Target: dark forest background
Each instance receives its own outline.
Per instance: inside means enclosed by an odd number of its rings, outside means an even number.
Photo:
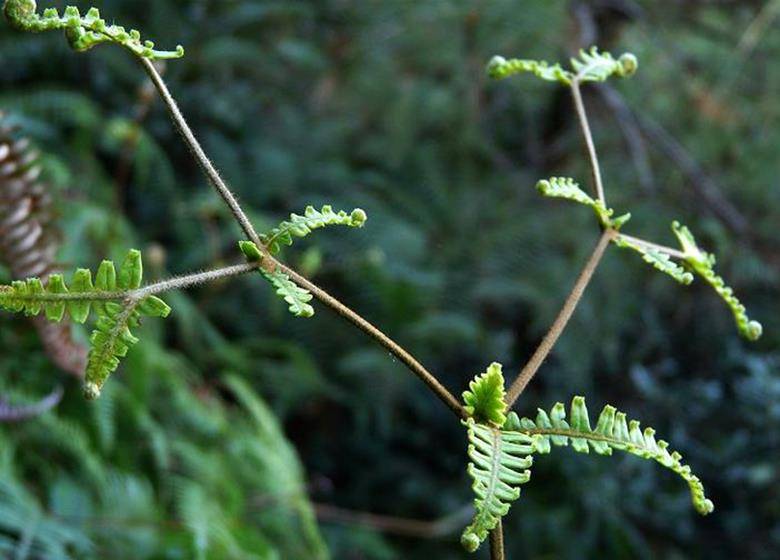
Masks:
[[[326,231],[286,252],[287,259],[407,346],[458,395],[490,361],[501,361],[510,376],[520,368],[551,323],[598,235],[588,210],[540,198],[532,186],[550,175],[589,176],[568,92],[529,77],[491,84],[483,69],[493,54],[563,61],[583,45],[636,54],[641,66],[635,78],[584,91],[612,204],[633,212],[632,232],[673,245],[669,224],[675,218],[690,225],[766,333],[757,344],[740,340],[728,310],[702,282],[683,288],[627,252],[609,251],[562,341],[517,405],[525,415],[583,393],[595,413],[608,401],[654,427],[680,451],[702,479],[717,508],[707,519],[695,515],[680,479],[633,456],[587,457],[563,450],[537,460],[532,480],[504,523],[509,558],[776,558],[780,552],[780,377],[780,231],[780,4],[777,0],[561,1],[535,0],[316,0],[304,1],[109,0],[95,3],[106,17],[140,29],[164,49],[183,43],[187,56],[166,66],[165,77],[196,132],[261,229],[310,204],[365,208],[370,219],[363,231]],[[323,307],[312,320],[293,319],[260,278],[249,277],[170,295],[172,317],[143,325],[141,340],[95,405],[83,401],[78,381],[53,367],[29,322],[7,314],[0,315],[0,395],[14,403],[30,402],[62,384],[65,398],[55,410],[33,420],[0,426],[0,557],[11,559],[307,559],[388,559],[467,558],[457,542],[471,501],[463,429],[421,383],[362,334]],[[57,205],[63,267],[91,267],[134,246],[145,251],[148,279],[239,261],[238,230],[180,142],[160,103],[151,100],[139,64],[119,47],[105,47],[77,56],[59,34],[21,35],[0,24],[0,108],[38,148]]]

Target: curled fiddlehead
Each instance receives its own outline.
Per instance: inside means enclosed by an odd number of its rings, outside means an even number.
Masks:
[[[54,30],[64,31],[69,44],[75,51],[86,51],[99,44],[110,42],[123,46],[137,56],[153,60],[179,58],[184,55],[184,48],[178,45],[175,51],[155,50],[153,41],[142,41],[139,31],[132,29],[128,32],[124,27],[116,25],[108,25],[97,8],[90,8],[86,14],[82,16],[77,7],[67,6],[61,16],[55,8],[46,8],[42,14],[38,14],[36,0],[5,0],[3,7],[4,13],[9,22],[17,29],[30,32],[40,32]]]

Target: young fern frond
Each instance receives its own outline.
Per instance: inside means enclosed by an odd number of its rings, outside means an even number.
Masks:
[[[614,75],[620,77],[628,77],[634,74],[638,66],[637,57],[627,52],[615,60],[609,52],[600,52],[595,46],[588,50],[581,50],[578,58],[571,58],[571,64],[572,70],[566,70],[558,63],[551,65],[545,61],[541,61],[521,59],[506,59],[500,56],[494,56],[488,64],[488,75],[495,79],[502,79],[516,74],[529,72],[546,81],[555,81],[570,87],[574,81],[581,82],[602,82]]]
[[[568,199],[590,207],[592,208],[603,227],[618,230],[630,219],[631,214],[629,213],[613,218],[614,210],[605,206],[603,202],[599,200],[595,200],[581,189],[579,187],[578,183],[571,178],[561,177],[553,177],[548,180],[542,180],[537,183],[536,188],[540,193],[547,197]]]
[[[469,389],[462,394],[465,404],[464,409],[469,416],[481,423],[489,423],[499,427],[503,426],[506,420],[506,408],[504,382],[501,364],[493,361],[484,373],[474,378],[469,384]]]
[[[552,446],[566,446],[570,441],[574,450],[581,453],[588,453],[590,449],[600,455],[611,455],[614,449],[621,450],[646,459],[652,459],[681,476],[688,483],[694,508],[701,514],[705,515],[712,512],[714,507],[711,501],[706,498],[703,486],[699,478],[692,474],[689,466],[682,464],[680,454],[676,452],[668,452],[668,442],[655,439],[655,431],[651,428],[640,429],[640,423],[635,420],[627,422],[625,413],[617,411],[613,406],[606,405],[600,414],[595,428],[591,428],[584,397],[575,396],[571,404],[569,421],[566,420],[566,411],[563,403],[557,403],[548,413],[539,408],[535,421],[525,418],[519,419],[519,431],[529,436],[536,436],[534,441],[535,451],[539,453],[549,453]],[[513,412],[506,425],[514,427],[518,422]]]
[[[354,209],[349,215],[344,211],[335,212],[330,205],[324,205],[320,211],[311,206],[306,207],[303,215],[291,214],[290,221],[285,221],[268,233],[260,236],[261,240],[270,253],[275,255],[281,251],[283,245],[292,246],[295,237],[300,238],[306,237],[313,230],[333,225],[341,225],[360,228],[365,224],[367,217],[365,212],[361,208]]]
[[[532,454],[535,450],[534,437],[520,432],[505,431],[478,423],[471,417],[463,422],[468,431],[468,454],[471,461],[468,466],[468,472],[473,481],[472,488],[475,494],[475,514],[471,524],[462,532],[461,543],[467,551],[474,552],[487,537],[489,532],[496,527],[500,519],[508,513],[512,501],[516,500],[520,494],[519,486],[530,480],[530,468],[533,462]]]
[[[99,316],[94,330],[90,338],[91,345],[88,357],[85,377],[84,394],[89,399],[95,399],[99,397],[102,387],[107,379],[118,367],[120,360],[138,340],[130,330],[138,326],[142,315],[152,317],[168,317],[171,308],[156,296],[148,296],[140,299],[131,297],[124,298],[120,303],[113,301],[101,303],[98,308]],[[143,274],[141,254],[136,250],[131,250],[126,257],[117,274],[111,261],[104,261],[98,271],[96,285],[109,292],[117,290],[128,292],[140,288]]]
[[[289,306],[289,310],[294,316],[307,318],[314,315],[314,308],[308,303],[313,297],[309,291],[297,285],[284,273],[274,267],[273,270],[267,270],[261,266],[257,268],[261,274],[275,289],[276,294],[280,296]],[[246,259],[251,263],[258,262],[262,262],[264,258],[262,251],[252,241],[240,241],[239,246]]]
[[[268,272],[264,270],[260,269],[261,274],[270,282],[275,289],[276,294],[280,296],[289,306],[289,312],[298,317],[307,318],[314,315],[314,309],[309,303],[313,298],[310,292],[294,283],[287,275],[280,271]]]
[[[682,266],[673,261],[669,255],[651,246],[645,246],[628,239],[621,236],[617,236],[614,241],[616,246],[633,250],[637,252],[642,256],[643,260],[658,270],[667,274],[681,284],[688,285],[693,281],[693,275]]]
[[[733,289],[727,286],[723,278],[714,271],[716,260],[715,256],[706,252],[699,248],[689,228],[676,221],[672,225],[672,229],[682,248],[685,255],[685,264],[694,272],[705,280],[725,302],[731,310],[740,333],[749,340],[754,341],[761,337],[763,330],[762,324],[748,317],[745,307],[733,293]]]
[[[15,282],[8,286],[0,286],[0,309],[36,316],[43,313],[49,321],[60,322],[67,312],[75,322],[84,323],[93,311],[97,317],[96,325],[90,339],[91,345],[87,358],[85,386],[85,395],[92,399],[97,398],[103,385],[108,377],[119,365],[119,358],[125,356],[129,348],[138,342],[129,329],[138,326],[141,316],[158,317],[167,317],[171,310],[164,301],[153,295],[136,296],[136,292],[141,286],[143,272],[141,252],[130,249],[117,274],[113,261],[103,261],[96,272],[94,286],[90,270],[80,269],[75,272],[69,288],[60,274],[50,275],[46,286],[37,277]]]
[[[20,30],[31,32],[40,32],[52,30],[63,30],[70,46],[77,51],[86,51],[101,43],[110,42],[123,46],[137,56],[152,60],[181,58],[184,54],[183,46],[177,46],[176,51],[166,51],[154,50],[154,42],[141,40],[140,32],[134,29],[127,31],[123,26],[109,25],[100,16],[99,10],[93,7],[82,17],[77,7],[67,6],[61,16],[55,8],[46,8],[42,15],[38,14],[36,0],[5,0],[3,8],[6,17],[13,26]]]
[[[273,255],[280,252],[283,246],[291,246],[296,238],[302,238],[307,236],[314,230],[333,225],[340,225],[358,228],[362,228],[368,218],[362,209],[356,208],[349,215],[344,211],[335,212],[330,205],[324,205],[320,211],[311,206],[306,207],[303,215],[291,214],[290,220],[285,221],[269,232],[259,237],[266,252]],[[310,317],[314,315],[314,309],[309,303],[313,298],[310,292],[294,283],[288,275],[278,270],[261,267],[257,269],[270,284],[275,288],[275,292],[288,303],[290,312],[297,317]],[[261,262],[264,257],[263,250],[251,241],[240,241],[239,246],[248,262]]]

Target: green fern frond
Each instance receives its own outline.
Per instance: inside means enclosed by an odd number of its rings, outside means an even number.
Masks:
[[[519,431],[529,436],[537,436],[534,441],[535,451],[539,453],[550,453],[551,445],[566,446],[570,441],[574,450],[583,453],[588,453],[590,448],[600,455],[611,455],[613,449],[622,450],[646,459],[652,459],[681,476],[688,483],[694,508],[701,514],[705,515],[713,511],[714,507],[711,501],[706,498],[703,486],[699,478],[692,474],[690,467],[681,463],[681,455],[676,452],[669,453],[667,441],[655,440],[655,431],[651,428],[640,429],[640,423],[635,420],[627,422],[625,413],[617,411],[613,406],[606,405],[600,414],[595,428],[591,428],[584,397],[576,396],[572,399],[569,421],[566,420],[566,411],[563,403],[557,403],[548,414],[540,408],[535,420],[524,418],[519,420]],[[513,418],[511,424],[514,425],[518,422]]]
[[[488,64],[488,74],[491,78],[498,79],[502,79],[516,74],[529,72],[542,79],[548,81],[556,81],[564,84],[569,85],[572,77],[571,73],[565,70],[558,63],[551,65],[545,61],[540,61],[524,59],[507,59],[497,55],[492,58]]]
[[[289,310],[294,316],[307,318],[314,315],[314,309],[308,302],[312,300],[312,296],[310,292],[294,283],[287,275],[280,271],[276,271],[271,273],[261,269],[261,274],[273,285],[276,290],[276,294],[283,298],[285,302],[289,305]]]
[[[261,266],[257,269],[261,274],[275,289],[276,294],[283,298],[289,304],[289,311],[294,315],[298,317],[310,317],[314,315],[314,308],[307,303],[314,298],[309,291],[297,285],[290,279],[288,275],[279,270],[267,270]],[[239,246],[246,259],[250,262],[259,262],[263,260],[263,254],[256,244],[250,241],[240,241]]]
[[[306,237],[313,230],[333,225],[341,225],[360,228],[365,224],[367,217],[365,212],[361,208],[354,209],[349,215],[344,211],[335,212],[330,205],[324,205],[320,211],[311,206],[306,207],[304,215],[292,214],[289,221],[285,221],[268,233],[261,236],[261,240],[271,254],[276,254],[281,250],[283,245],[289,246],[293,244],[293,237],[301,238]]]
[[[685,262],[687,266],[707,282],[725,302],[733,313],[739,331],[747,340],[755,341],[761,337],[763,330],[762,324],[748,317],[745,307],[733,293],[733,289],[727,286],[723,278],[714,272],[714,266],[716,262],[715,256],[706,252],[699,248],[693,235],[687,227],[676,221],[672,225],[672,229],[679,241],[685,255]]]
[[[63,30],[70,45],[75,51],[86,51],[101,43],[110,42],[121,45],[140,57],[152,60],[180,58],[184,55],[184,48],[178,45],[175,51],[160,51],[154,49],[154,43],[150,41],[141,41],[140,31],[134,30],[127,31],[123,26],[109,25],[100,16],[99,10],[93,7],[82,17],[77,7],[67,6],[61,16],[55,8],[46,8],[42,15],[38,15],[36,0],[5,0],[4,11],[6,17],[13,26],[20,30],[32,32],[40,32],[54,30]]]
[[[495,528],[501,517],[508,513],[511,503],[520,496],[520,485],[530,480],[530,468],[533,462],[534,437],[518,432],[504,431],[475,422],[472,417],[463,422],[468,431],[468,454],[471,460],[468,466],[468,472],[473,480],[472,488],[475,494],[475,514],[471,524],[462,532],[461,543],[467,551],[474,552],[487,537],[489,531]]]
[[[600,52],[595,46],[588,50],[581,50],[578,58],[571,59],[571,71],[565,69],[558,63],[552,65],[545,61],[541,61],[522,59],[506,59],[500,56],[494,56],[488,64],[488,73],[490,77],[497,79],[505,78],[516,74],[529,72],[544,80],[558,82],[565,85],[570,85],[576,80],[580,82],[593,81],[603,82],[613,75],[620,77],[628,77],[634,74],[638,66],[638,61],[634,55],[626,53],[615,60],[609,52]]]
[[[613,219],[614,210],[606,207],[600,200],[595,200],[582,190],[577,183],[572,178],[562,177],[553,177],[548,180],[542,180],[537,183],[536,188],[542,195],[554,198],[561,198],[571,200],[587,206],[591,207],[596,214],[601,224],[605,227],[619,230],[631,217],[630,213],[625,214]]]
[[[643,260],[658,270],[667,274],[681,284],[688,285],[693,281],[693,275],[683,267],[673,261],[669,255],[651,247],[638,244],[619,235],[613,242],[619,247],[633,250],[637,252],[642,256]]]
[[[604,82],[610,77],[614,75],[622,78],[629,77],[635,73],[638,67],[638,62],[634,54],[626,53],[615,60],[609,52],[599,52],[597,47],[593,46],[590,50],[580,49],[579,58],[571,58],[571,65],[576,78],[580,81]]]
[[[499,427],[503,426],[506,420],[505,412],[506,408],[504,382],[501,363],[493,362],[484,373],[474,378],[469,384],[469,390],[463,392],[463,399],[466,404],[464,408],[470,417],[481,423],[491,423]]]
[[[51,274],[45,286],[39,278],[32,278],[14,282],[10,285],[0,285],[0,309],[32,316],[44,314],[49,321],[58,322],[62,320],[67,312],[74,322],[84,323],[93,310],[99,315],[105,314],[106,304],[110,302],[121,302],[129,296],[129,292],[139,287],[142,271],[141,264],[141,252],[132,249],[126,257],[118,281],[113,261],[103,261],[97,271],[94,286],[91,271],[87,269],[79,269],[74,273],[69,287],[61,274]],[[170,308],[160,299],[155,296],[147,296],[138,305],[145,315],[163,317],[168,315]]]

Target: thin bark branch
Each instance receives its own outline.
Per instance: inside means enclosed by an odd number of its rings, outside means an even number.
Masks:
[[[505,560],[504,543],[503,528],[501,519],[499,519],[497,525],[490,533],[490,548],[491,560]]]
[[[599,163],[591,130],[588,121],[587,115],[582,98],[579,81],[576,76],[571,85],[571,89],[576,111],[586,146],[590,162],[591,171],[595,189],[598,198],[606,207],[606,202]]]
[[[509,408],[511,408],[543,363],[564,330],[583,295],[609,244],[617,234],[616,230],[607,229],[602,234],[591,256],[585,265],[557,317],[532,357],[524,367],[507,392],[506,399]]]
[[[260,239],[250,221],[239,204],[237,200],[208,157],[190,128],[162,78],[152,62],[145,58],[141,58],[142,65],[160,94],[167,107],[176,127],[190,150],[210,181],[229,208],[242,229],[249,239],[259,246],[261,245]]]
[[[287,266],[276,261],[276,266],[291,278],[295,283],[311,292],[314,297],[357,327],[381,345],[397,358],[411,371],[427,385],[439,398],[445,404],[459,417],[465,418],[466,414],[458,400],[441,384],[435,376],[431,373],[408,352],[380,330],[364,318],[318,286]]]

